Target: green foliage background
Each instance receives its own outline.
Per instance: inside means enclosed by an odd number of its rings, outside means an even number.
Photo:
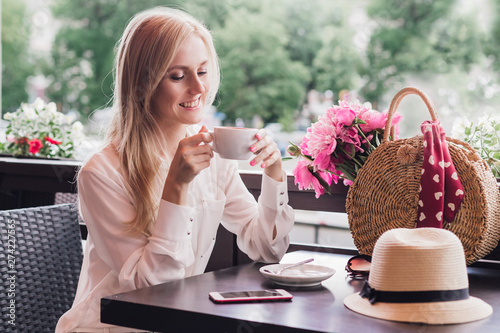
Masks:
[[[25,88],[27,78],[33,72],[34,66],[29,60],[27,52],[29,40],[30,29],[30,25],[26,15],[26,7],[24,3],[20,1],[8,0],[1,1],[2,7],[2,16],[1,20],[2,24],[2,108],[3,112],[13,111],[18,107],[21,102],[26,101],[28,95]]]
[[[292,130],[294,117],[306,101],[308,90],[333,91],[335,100],[342,89],[353,90],[376,107],[386,102],[383,97],[407,83],[409,77],[416,77],[423,82],[445,80],[461,83],[464,88],[459,93],[463,101],[453,111],[473,106],[484,97],[484,90],[493,84],[498,85],[500,46],[500,0],[478,1],[491,5],[493,21],[488,30],[482,29],[475,15],[465,15],[459,12],[460,2],[456,0],[424,1],[416,0],[331,1],[325,0],[184,0],[159,1],[155,0],[54,0],[51,10],[56,19],[61,22],[49,59],[38,59],[29,53],[29,22],[23,2],[14,0],[2,0],[3,86],[3,111],[18,107],[19,103],[27,100],[26,79],[29,75],[44,74],[51,82],[46,94],[66,110],[78,110],[86,118],[92,111],[108,106],[112,92],[112,65],[115,45],[131,16],[144,9],[159,5],[166,5],[184,9],[201,20],[212,30],[221,62],[223,79],[216,105],[219,111],[225,113],[227,122],[234,122],[236,118],[249,119],[258,114],[265,122],[279,122]],[[471,89],[468,80],[477,66],[493,74],[493,83],[477,84]],[[364,9],[365,21],[350,22],[351,13]]]

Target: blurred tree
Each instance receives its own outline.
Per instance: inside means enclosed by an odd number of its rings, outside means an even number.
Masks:
[[[217,49],[222,60],[223,82],[220,93],[220,111],[227,113],[227,119],[232,122],[237,118],[250,118],[254,115],[259,115],[267,122],[281,121],[284,125],[292,123],[294,112],[301,107],[307,90],[315,86],[310,79],[311,68],[323,74],[320,85],[326,89],[349,88],[350,82],[349,74],[356,76],[352,67],[354,56],[342,63],[332,63],[329,52],[335,47],[329,38],[325,40],[324,61],[313,62],[322,45],[322,30],[325,25],[338,23],[343,14],[325,0],[317,0],[312,3],[300,0],[271,2],[260,0],[251,2],[240,0],[200,0],[180,1],[168,5],[184,9],[201,20],[213,31]],[[51,99],[60,102],[65,110],[75,109],[86,115],[95,110],[106,106],[112,94],[112,63],[114,55],[114,46],[131,16],[141,10],[164,3],[160,0],[150,0],[139,2],[131,0],[56,0],[54,4],[54,15],[63,21],[63,25],[56,37],[52,53],[52,58],[45,70],[52,82],[48,90]]]
[[[368,8],[368,14],[378,23],[373,32],[366,53],[366,63],[361,73],[366,82],[361,90],[361,94],[376,106],[383,95],[397,83],[401,83],[409,73],[416,74],[424,72],[431,73],[443,73],[449,71],[452,67],[457,66],[466,71],[470,65],[478,61],[482,36],[477,27],[477,22],[467,17],[455,17],[450,14],[456,1],[452,0],[430,1],[410,0],[406,1],[396,0],[378,0],[371,3]]]
[[[48,94],[52,99],[61,103],[64,109],[75,109],[86,115],[97,109],[105,107],[108,103],[112,95],[112,73],[114,53],[114,47],[129,19],[139,11],[158,5],[166,5],[185,10],[202,21],[212,30],[217,30],[224,26],[229,13],[239,8],[243,8],[252,13],[260,13],[263,1],[248,2],[241,0],[222,1],[212,0],[171,1],[167,4],[161,0],[145,0],[140,2],[132,0],[55,0],[53,10],[55,16],[62,20],[63,25],[56,37],[52,53],[52,59],[45,71],[52,82],[48,90]],[[267,92],[276,96],[278,92]],[[276,55],[278,60],[284,55]],[[306,93],[302,92],[298,96],[302,96]],[[277,104],[283,103],[277,100]]]
[[[26,10],[25,3],[21,1],[11,0],[1,0],[2,10],[2,15],[1,19],[2,29],[2,113],[11,112],[18,108],[21,102],[27,102],[28,94],[26,88],[26,80],[28,76],[32,74],[33,66],[30,62],[29,53],[30,24],[26,16]]]
[[[315,79],[315,88],[320,91],[331,90],[338,94],[342,89],[355,90],[359,84],[359,79],[358,70],[361,64],[360,54],[359,51],[352,42],[353,34],[344,24],[340,26],[329,26],[323,29],[323,46],[318,52],[313,62],[314,68],[313,74]]]
[[[45,70],[52,83],[48,89],[48,93],[51,99],[62,104],[64,110],[75,109],[85,116],[97,109],[106,107],[112,95],[112,73],[114,53],[114,48],[130,18],[139,11],[158,5],[164,5],[165,1],[157,0],[144,0],[140,1],[128,0],[54,0],[53,14],[64,23],[56,37],[52,52],[52,59]]]
[[[329,17],[331,5],[328,5],[328,0],[316,0],[312,1],[296,0],[287,0],[281,4],[285,7],[283,24],[289,39],[286,48],[289,51],[291,60],[300,62],[308,68],[312,68],[314,60],[318,51],[322,45],[322,41],[323,29]],[[312,79],[310,85],[313,87],[314,83]],[[335,19],[332,14],[333,21]]]
[[[225,113],[230,121],[240,118],[247,120],[258,114],[265,122],[282,122],[285,127],[289,126],[290,116],[303,102],[305,95],[305,88],[310,78],[310,73],[301,62],[291,61],[290,54],[286,48],[288,41],[288,37],[275,10],[269,10],[259,13],[253,13],[244,8],[230,11],[224,27],[215,30],[217,48],[221,59],[223,80],[220,90],[220,103],[218,107],[221,112]]]
[[[353,89],[357,87],[356,82],[360,56],[352,41],[354,33],[347,25],[346,21],[351,11],[351,4],[334,2],[322,0],[305,1],[301,0],[285,1],[287,9],[284,24],[289,36],[288,48],[290,52],[292,60],[299,61],[309,68],[312,75],[307,90],[315,89],[321,91],[331,90],[337,93],[344,89]]]
[[[498,72],[500,72],[500,0],[491,1],[491,12],[495,14],[493,18],[493,22],[490,34],[487,39],[485,43],[485,53],[491,57],[494,69]]]
[[[192,0],[190,1],[185,1],[180,7],[205,24],[211,30],[224,26],[228,13],[232,8],[236,8],[246,4],[248,2],[241,0],[230,0],[232,1],[224,0]]]

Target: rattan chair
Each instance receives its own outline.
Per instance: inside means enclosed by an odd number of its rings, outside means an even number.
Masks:
[[[63,204],[50,206],[0,211],[0,269],[2,280],[0,287],[0,306],[2,314],[0,318],[0,332],[54,332],[55,326],[61,315],[71,307],[75,294],[83,257],[81,240],[76,208],[74,204]]]

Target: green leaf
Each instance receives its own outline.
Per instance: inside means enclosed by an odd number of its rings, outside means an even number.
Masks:
[[[359,118],[355,118],[353,122],[353,125],[364,124],[365,124],[367,123],[363,120]]]
[[[319,181],[320,185],[324,188],[326,193],[331,194],[331,190],[330,187],[326,181],[320,176],[318,172],[312,172],[312,175]]]

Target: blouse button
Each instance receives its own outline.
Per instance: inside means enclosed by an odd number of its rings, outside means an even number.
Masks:
[[[279,204],[280,206],[284,206],[282,205],[285,203],[281,202]]]
[[[285,192],[283,191],[279,193],[281,194],[279,195],[284,195]]]

